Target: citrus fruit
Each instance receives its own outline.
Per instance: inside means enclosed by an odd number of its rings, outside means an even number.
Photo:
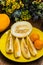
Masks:
[[[9,19],[8,15],[4,14],[0,14],[0,32],[4,31],[9,25],[10,23],[10,17]]]
[[[40,38],[38,34],[36,33],[32,33],[30,36],[31,41],[34,42],[34,41],[39,39]]]
[[[41,49],[43,46],[43,41],[41,40],[36,40],[34,43],[35,48],[37,49]]]

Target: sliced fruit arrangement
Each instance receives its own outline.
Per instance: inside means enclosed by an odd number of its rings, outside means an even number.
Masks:
[[[13,54],[15,58],[20,58],[22,54],[22,56],[27,59],[31,58],[31,56],[35,57],[37,55],[37,50],[39,50],[43,48],[43,40],[41,40],[39,34],[31,32],[32,30],[30,31],[30,33],[29,33],[29,31],[28,32],[29,34],[25,36],[20,37],[20,35],[19,35],[21,33],[23,35],[23,33],[27,34],[27,31],[26,31],[28,29],[28,26],[31,28],[30,24],[29,23],[25,21],[25,22],[22,21],[22,22],[16,22],[15,25],[12,25],[12,27],[11,27],[11,31],[8,33],[8,36],[7,36],[7,41],[6,41],[7,43],[6,44],[7,45],[7,48],[6,49],[7,51],[6,52],[7,54]],[[16,31],[17,33],[19,33],[19,34],[15,34],[14,32]],[[22,22],[24,23],[22,24]],[[29,25],[27,26],[27,24]],[[16,37],[15,35],[17,35]],[[20,23],[18,24],[18,23]],[[12,31],[14,31],[12,32]],[[22,27],[23,26],[23,27]],[[26,29],[26,30],[25,30]],[[31,34],[30,34],[31,33]],[[15,34],[15,35],[14,34]],[[30,35],[29,34],[30,34]],[[18,37],[17,37],[18,36]]]
[[[7,54],[12,54],[13,53],[15,58],[18,58],[21,57],[21,53],[23,55],[24,58],[28,59],[31,58],[31,54],[32,56],[36,56],[37,55],[37,50],[35,49],[34,44],[32,42],[29,37],[26,37],[26,39],[24,38],[19,39],[19,38],[15,38],[15,39],[13,39],[13,43],[11,42],[12,44],[9,44],[10,42],[7,42],[8,46],[7,46],[7,52],[6,52]],[[12,42],[12,39],[8,36],[9,38],[6,40],[11,39]],[[12,44],[13,44],[13,47],[12,47]],[[12,52],[12,49],[13,49],[13,52]]]
[[[7,42],[6,45],[7,45],[7,49],[6,49],[7,51],[6,51],[7,54],[13,54],[16,59],[20,58],[21,56],[22,55],[25,59],[30,59],[32,55],[34,57],[37,56],[38,52],[36,51],[41,50],[43,48],[43,40],[38,39],[33,42],[33,41],[31,41],[30,36],[27,36],[23,38],[17,38],[17,37],[15,37],[14,38],[12,37],[12,39],[11,39],[11,37],[9,37],[9,33],[7,38]],[[9,38],[11,40],[11,44],[9,44],[10,42],[8,41]],[[12,39],[13,39],[13,43],[12,43]],[[11,31],[10,34],[11,34]],[[37,33],[36,33],[37,36]],[[41,37],[39,36],[39,37]],[[33,33],[32,34],[33,34]],[[31,34],[30,34],[31,35]],[[7,45],[8,44],[8,45]],[[12,46],[13,45],[13,46]]]
[[[8,53],[6,52],[6,47],[7,47],[7,41],[9,37],[9,30],[5,32],[5,33],[2,35],[0,43],[1,42],[1,45],[0,46],[1,48],[0,49],[1,49],[1,53],[7,58],[13,61],[16,61],[16,62],[30,62],[36,60],[43,56],[43,48],[40,49],[36,49],[36,47],[34,46],[34,43],[31,40],[32,44],[36,50],[37,54],[33,56],[33,55],[31,54],[28,46],[26,41],[26,38],[29,37],[29,39],[32,40],[30,39],[31,34],[35,33],[35,34],[38,34],[40,38],[40,40],[42,40],[43,41],[43,34],[42,31],[40,31],[39,29],[33,27],[32,31],[29,36],[27,36],[23,38],[18,38],[13,36],[12,34],[11,35],[12,35],[12,39],[13,39],[13,53]],[[19,40],[20,50],[21,51],[21,55],[19,57],[15,57],[15,52],[14,52],[14,49],[15,49],[14,47],[14,43],[16,43],[17,42],[17,44],[18,44],[18,41],[16,41],[17,39]],[[27,57],[26,50],[29,50],[29,53],[30,53],[30,57]],[[23,55],[23,52],[21,50],[23,50],[24,49],[26,56]],[[21,49],[21,43],[23,42],[22,46],[23,46],[23,49]],[[17,46],[16,48],[18,48],[18,45]],[[25,45],[24,45],[24,42],[25,42]],[[18,51],[18,49],[16,49]],[[24,40],[24,41],[21,40]],[[30,42],[29,43],[30,44]],[[16,42],[15,41],[16,41]],[[33,48],[33,47],[32,47]]]

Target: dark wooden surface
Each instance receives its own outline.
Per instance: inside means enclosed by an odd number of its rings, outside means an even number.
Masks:
[[[20,63],[14,62],[4,57],[2,53],[0,51],[0,65],[43,65],[43,57],[42,57],[39,59],[35,61],[27,63]],[[42,32],[43,30],[43,25],[42,21],[38,21],[34,22],[31,20],[30,19],[30,23],[35,27],[41,30]],[[1,33],[0,32],[0,37],[1,37],[3,33],[8,30],[14,22],[12,24],[12,20],[11,23],[9,27],[8,27],[6,31],[5,29],[5,31]]]

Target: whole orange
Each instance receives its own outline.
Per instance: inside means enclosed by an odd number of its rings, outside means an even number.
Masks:
[[[0,32],[4,31],[9,25],[10,23],[10,19],[8,15],[4,14],[0,14]]]
[[[43,46],[43,41],[41,40],[36,40],[34,43],[35,48],[37,49],[41,49]]]
[[[31,33],[30,38],[33,43],[34,41],[39,39],[40,38],[39,34],[35,33]]]

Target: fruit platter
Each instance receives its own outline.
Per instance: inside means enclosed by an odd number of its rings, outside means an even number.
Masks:
[[[42,57],[43,53],[43,35],[42,31],[41,31],[38,29],[33,27],[29,22],[25,21],[20,21],[15,23],[10,27],[12,28],[7,31],[2,35],[0,43],[1,43],[0,46],[1,50],[0,48],[2,54],[7,58],[13,61],[20,62],[28,62],[33,61],[41,57]]]
[[[31,24],[30,20],[34,21],[33,24],[35,21],[42,20],[43,22],[43,1],[39,0],[31,1],[33,0],[0,0],[0,34],[3,33],[1,37],[0,38],[0,50],[3,55],[8,59],[16,62],[30,62],[38,59],[43,56],[43,32],[39,29],[35,27]],[[13,23],[11,26],[11,21]],[[9,26],[9,30],[8,28]]]

